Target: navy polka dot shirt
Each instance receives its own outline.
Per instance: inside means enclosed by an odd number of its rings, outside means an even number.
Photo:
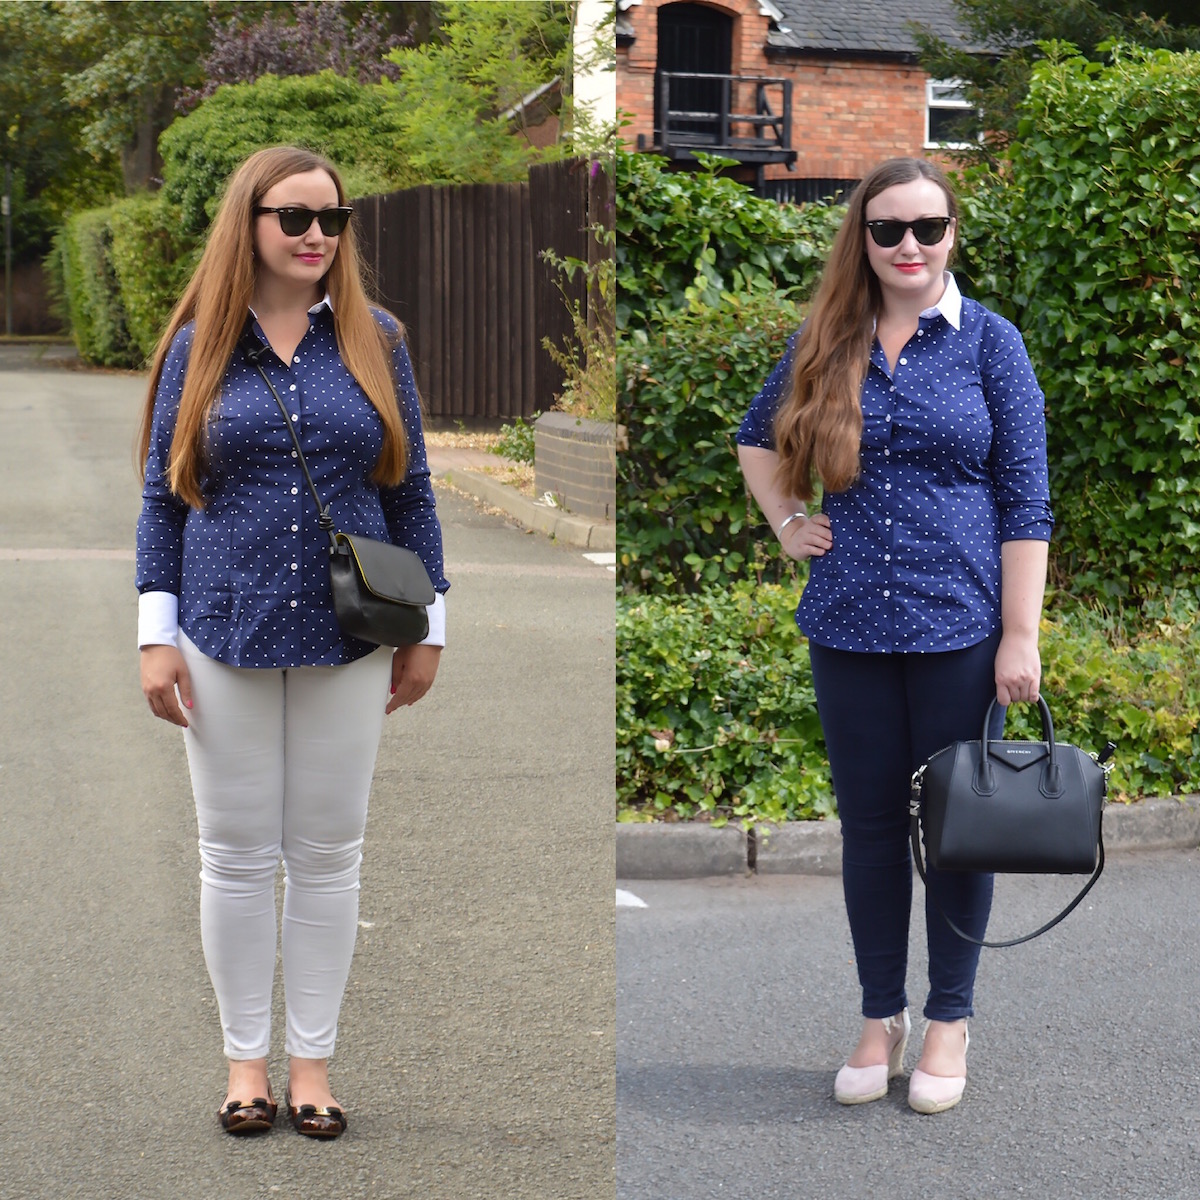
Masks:
[[[202,484],[208,503],[203,510],[191,509],[170,492],[165,473],[194,328],[190,323],[179,332],[168,352],[156,396],[142,508],[137,527],[136,585],[144,600],[178,598],[177,625],[204,654],[235,667],[282,667],[342,664],[364,656],[376,647],[341,634],[333,608],[328,563],[328,536],[318,528],[317,511],[280,411],[257,370],[235,350],[209,430],[209,472]],[[393,356],[409,453],[406,477],[397,487],[379,488],[369,478],[382,446],[382,421],[339,355],[331,311],[326,300],[309,312],[310,326],[288,364],[269,349],[261,363],[287,406],[321,500],[329,506],[336,528],[408,547],[420,555],[439,595],[431,615],[431,643],[445,640],[434,635],[435,611],[444,630],[442,540],[425,453],[418,396],[406,346],[398,339]],[[379,324],[394,334],[398,327],[389,314],[373,309]],[[139,643],[174,640],[169,634],[161,636],[139,634]],[[256,320],[253,333],[267,343]]]
[[[1000,626],[1001,543],[1010,540],[1049,540],[1053,522],[1049,501],[1043,398],[1018,330],[1006,320],[960,294],[951,275],[940,304],[921,313],[918,331],[900,353],[893,375],[876,340],[861,395],[863,418],[860,477],[848,490],[822,497],[833,533],[833,550],[810,560],[809,577],[795,618],[809,639],[835,649],[862,652],[930,652],[962,649],[981,641]],[[738,444],[774,449],[774,415],[790,387],[794,334],[787,352],[753,402],[737,434]]]

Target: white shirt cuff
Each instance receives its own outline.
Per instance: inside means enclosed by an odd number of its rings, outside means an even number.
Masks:
[[[167,592],[149,591],[139,595],[138,628],[138,649],[150,645],[178,645],[178,596]]]
[[[139,648],[149,645],[163,644],[178,646],[178,597],[173,594],[164,592],[144,592],[139,597],[138,634]],[[435,603],[428,607],[429,633],[421,644],[444,646],[446,638],[445,598],[440,593],[435,596]]]
[[[429,635],[420,644],[444,647],[446,639],[445,634],[446,619],[445,614],[445,599],[443,594],[437,593],[433,604],[427,607],[427,611],[429,623]]]

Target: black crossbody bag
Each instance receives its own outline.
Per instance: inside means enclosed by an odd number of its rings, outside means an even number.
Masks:
[[[916,870],[929,888],[921,852],[922,826],[928,862],[938,870],[998,873],[1091,874],[1083,888],[1063,911],[1031,934],[1005,941],[981,941],[962,931],[944,912],[940,913],[955,934],[975,944],[993,948],[1015,946],[1041,935],[1064,919],[1093,887],[1103,870],[1102,813],[1114,743],[1108,743],[1099,757],[1055,740],[1052,719],[1045,699],[1038,698],[1044,738],[1041,742],[994,740],[986,736],[996,699],[988,707],[979,741],[958,741],[932,755],[911,777],[910,837]]]
[[[283,416],[301,468],[317,506],[319,527],[329,536],[330,574],[335,613],[343,633],[370,643],[393,647],[418,643],[428,637],[429,629],[427,607],[435,602],[435,591],[423,562],[415,552],[389,543],[336,531],[328,507],[322,503],[311,476],[287,409],[259,361],[269,348],[247,333],[240,342],[244,355],[264,379]]]

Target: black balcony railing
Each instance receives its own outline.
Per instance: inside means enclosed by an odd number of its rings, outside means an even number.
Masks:
[[[644,146],[644,135],[639,137],[639,149],[652,149],[676,161],[694,161],[695,150],[729,157],[748,164],[782,163],[792,169],[798,155],[791,145],[791,119],[792,80],[761,77],[657,71],[654,147]]]

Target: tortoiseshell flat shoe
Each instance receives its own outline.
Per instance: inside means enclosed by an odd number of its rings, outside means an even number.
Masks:
[[[305,1136],[316,1138],[331,1139],[337,1138],[346,1130],[348,1123],[346,1116],[339,1107],[320,1108],[310,1104],[296,1106],[292,1104],[289,1079],[285,1096],[289,1118],[295,1130]]]
[[[277,1105],[268,1082],[267,1098],[257,1097],[248,1103],[235,1100],[227,1102],[218,1112],[218,1119],[223,1129],[229,1134],[241,1135],[268,1131],[273,1125],[277,1114]]]

